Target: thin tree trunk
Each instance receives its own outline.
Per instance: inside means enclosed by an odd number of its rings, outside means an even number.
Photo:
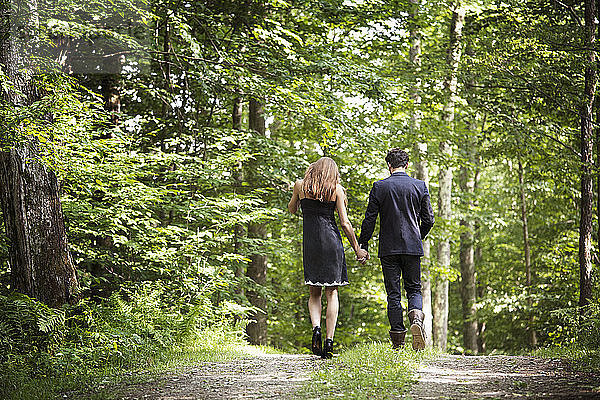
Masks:
[[[475,193],[475,174],[473,170],[473,165],[475,161],[475,156],[474,151],[476,144],[471,140],[466,140],[464,150],[467,155],[467,159],[460,169],[459,177],[461,190],[463,195],[461,200],[466,214],[466,218],[462,218],[460,222],[462,229],[460,237],[460,258],[461,280],[461,294],[463,318],[463,341],[465,351],[472,354],[478,354],[478,326],[476,318],[476,285],[474,251],[474,224],[471,214],[474,204],[473,198]]]
[[[12,127],[3,125],[0,129],[0,142],[3,150],[0,154],[0,205],[9,245],[9,258],[11,273],[11,287],[15,290],[33,297],[53,307],[77,301],[78,284],[71,256],[69,252],[56,175],[41,162],[39,153],[37,138],[27,137],[22,144],[10,145],[7,133]],[[29,53],[21,49],[10,34],[3,34],[0,39],[0,64],[5,73],[15,86],[14,91],[9,89],[2,93],[3,101],[14,107],[21,107],[32,103],[37,97],[36,91],[30,81],[31,76],[23,59]],[[28,8],[26,15],[25,27],[31,30],[30,35],[35,35],[37,20],[37,2],[30,0],[25,3]],[[1,1],[0,6],[1,24],[5,29],[9,28],[11,22],[24,17],[11,15],[11,2]],[[36,36],[31,36],[27,46],[36,40]]]
[[[243,105],[241,97],[236,97],[233,102],[232,117],[232,125],[234,130],[242,130]],[[244,228],[242,224],[237,223],[234,227],[234,252],[240,256],[242,253],[242,240],[244,236]],[[235,194],[239,195],[242,188],[244,178],[242,161],[239,161],[233,172],[234,176],[234,188]],[[238,261],[235,273],[236,278],[241,279],[245,274],[245,268],[244,263]],[[239,294],[243,294],[243,285],[240,284],[237,291]]]
[[[266,344],[267,337],[266,308],[266,298],[256,290],[252,289],[247,291],[247,297],[251,304],[263,311],[255,313],[252,317],[253,321],[251,321],[247,327],[247,333],[250,343],[263,345]],[[267,260],[265,253],[259,250],[250,255],[250,261],[248,265],[246,275],[257,284],[263,286],[266,284]],[[265,135],[265,124],[263,106],[259,100],[251,98],[249,104],[249,128],[261,135]],[[248,234],[249,238],[262,240],[266,239],[267,230],[265,223],[250,223],[248,226]]]
[[[596,5],[595,0],[585,0],[585,45],[588,49],[587,56],[588,65],[585,70],[585,80],[584,103],[581,108],[581,209],[579,235],[580,294],[579,306],[586,306],[592,299],[592,288],[591,273],[592,269],[591,256],[592,205],[593,201],[591,167],[592,163],[593,107],[597,80],[596,71],[596,55],[593,49],[596,41]]]
[[[449,133],[453,131],[454,123],[455,106],[457,90],[457,72],[461,54],[461,38],[465,12],[458,4],[452,12],[448,56],[449,74],[445,82],[445,88],[447,99],[442,116]],[[433,324],[433,335],[434,343],[438,348],[445,350],[447,346],[448,312],[448,292],[449,282],[445,275],[441,274],[437,282],[434,293],[433,310],[434,319]],[[441,220],[446,222],[451,220],[452,215],[451,204],[451,192],[453,175],[451,165],[441,165],[438,176],[439,185],[438,202],[438,215]],[[450,233],[447,231],[442,233],[437,249],[438,264],[444,270],[450,269],[450,244],[449,237]],[[447,160],[452,157],[452,145],[450,140],[445,140],[440,143],[440,154]]]
[[[478,353],[481,354],[485,353],[486,349],[485,336],[486,325],[485,321],[478,321]],[[481,265],[482,259],[483,258],[482,249],[480,246],[476,246],[475,251],[475,263],[476,267]],[[476,284],[477,297],[481,299],[486,291],[484,287],[480,284]],[[479,228],[476,224],[475,228],[476,242],[479,242],[478,238],[480,234]]]
[[[104,65],[104,72],[101,81],[101,87],[105,108],[110,114],[110,120],[112,124],[116,126],[119,125],[119,116],[121,112],[121,96],[120,92],[121,74],[121,58],[118,56],[114,56],[106,58]]]
[[[411,116],[411,133],[413,137],[420,137],[420,133],[422,114],[420,109],[421,103],[421,80],[420,76],[422,47],[421,42],[421,31],[418,20],[419,16],[420,0],[410,0],[411,7],[410,14],[410,37],[411,45],[409,53],[409,59],[415,71],[415,82],[410,94],[413,99],[414,110]],[[431,262],[430,257],[430,241],[427,239],[423,241],[423,247],[424,255],[422,259],[422,281],[423,311],[425,315],[424,325],[425,331],[427,337],[426,344],[430,346],[432,337],[432,311],[431,284],[429,267]],[[427,144],[422,142],[416,144],[414,149],[415,159],[415,177],[423,181],[429,186],[429,173],[426,160]]]
[[[521,206],[521,215],[523,230],[524,256],[526,280],[526,286],[528,301],[528,318],[529,322],[528,326],[529,338],[529,342],[532,347],[537,347],[537,339],[536,332],[533,325],[534,320],[533,305],[531,294],[532,277],[531,264],[531,249],[529,237],[528,215],[524,179],[524,169],[521,161],[519,159],[518,164],[519,183]]]
[[[462,193],[461,200],[463,215],[460,222],[461,228],[459,257],[461,274],[461,288],[460,292],[461,296],[463,320],[463,343],[465,352],[476,355],[479,351],[478,338],[478,324],[476,313],[477,294],[476,289],[476,269],[474,243],[475,239],[475,225],[473,210],[476,205],[476,191],[479,168],[479,156],[477,152],[478,145],[477,140],[478,133],[477,128],[479,117],[472,100],[473,93],[467,100],[472,110],[467,137],[461,141],[461,153],[465,160],[461,165],[459,176],[459,184]],[[475,81],[471,79],[469,92],[475,92]],[[466,53],[469,57],[473,56],[472,48],[467,47]],[[482,132],[485,126],[486,117],[482,121]]]

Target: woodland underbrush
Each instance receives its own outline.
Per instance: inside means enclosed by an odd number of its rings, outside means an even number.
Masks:
[[[548,358],[559,358],[567,361],[575,368],[579,370],[589,370],[597,372],[600,371],[600,302],[595,302],[582,309],[578,307],[555,310],[551,313],[559,322],[554,331],[550,332],[549,336],[551,340],[549,345],[535,350],[532,355]]]
[[[221,361],[238,355],[242,346],[245,321],[239,317],[234,325],[225,305],[215,306],[205,297],[191,303],[174,297],[157,284],[121,290],[98,302],[85,298],[75,305],[54,309],[22,294],[0,295],[0,398],[17,399],[34,399],[54,398],[58,393],[67,398],[95,397],[103,399],[103,392],[123,380],[144,379],[144,374],[166,369],[175,364],[180,365],[197,361]]]

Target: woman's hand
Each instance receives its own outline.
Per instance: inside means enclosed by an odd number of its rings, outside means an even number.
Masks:
[[[368,252],[365,250],[361,248],[355,251],[357,260],[363,264],[370,258]]]

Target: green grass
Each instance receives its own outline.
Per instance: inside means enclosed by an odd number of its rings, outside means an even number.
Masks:
[[[578,344],[568,345],[569,346],[559,347],[555,346],[542,348],[534,350],[531,355],[546,358],[558,358],[567,361],[577,370],[599,372],[600,370],[600,349],[592,349]]]
[[[54,399],[59,398],[74,399],[102,400],[116,398],[119,392],[124,386],[152,381],[165,373],[202,362],[221,362],[263,354],[279,353],[275,349],[264,346],[251,346],[247,344],[240,338],[235,338],[225,332],[218,330],[209,330],[197,336],[194,340],[165,352],[157,352],[139,353],[136,360],[130,360],[131,368],[123,368],[118,365],[108,366],[103,369],[84,370],[80,369],[65,376],[43,376],[33,379],[26,377],[16,383],[16,390],[12,390],[7,400]]]
[[[410,382],[414,382],[414,371],[422,361],[433,358],[437,355],[436,351],[428,349],[421,352],[414,352],[408,344],[400,351],[392,350],[388,343],[372,343],[368,344],[361,344],[343,352],[339,356],[324,362],[311,379],[298,393],[298,397],[302,399],[332,398],[357,399],[389,399],[404,395],[408,391]]]

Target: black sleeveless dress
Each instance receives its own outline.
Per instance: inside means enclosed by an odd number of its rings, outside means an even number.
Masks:
[[[341,236],[337,226],[334,214],[337,202],[323,202],[316,200],[305,198],[300,200],[303,216],[303,260],[305,284],[316,286],[339,286],[348,284],[347,271],[343,246]]]

